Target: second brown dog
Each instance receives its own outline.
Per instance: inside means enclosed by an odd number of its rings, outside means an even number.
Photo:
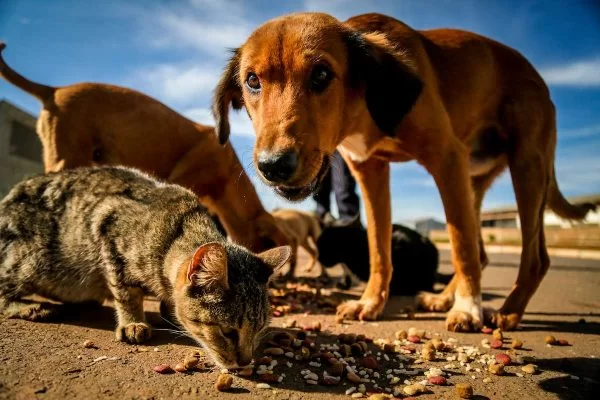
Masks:
[[[131,89],[98,83],[80,83],[62,87],[51,87],[30,81],[11,69],[1,57],[1,51],[7,46],[0,42],[0,76],[43,102],[36,130],[43,144],[43,160],[46,173],[69,168],[98,165],[124,165],[134,167],[190,189],[198,195],[201,202],[218,215],[230,237],[235,241],[254,251],[261,251],[274,246],[286,243],[286,238],[277,227],[273,218],[263,207],[231,144],[224,147],[219,145],[212,127],[196,124],[153,98]]]

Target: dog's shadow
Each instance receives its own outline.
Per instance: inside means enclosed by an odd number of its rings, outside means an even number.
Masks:
[[[576,357],[570,358],[562,358],[540,359],[536,360],[536,364],[543,370],[549,370],[565,374],[564,376],[555,377],[542,380],[538,383],[541,389],[547,392],[553,393],[561,399],[570,400],[579,400],[597,398],[600,393],[600,359],[596,358]]]

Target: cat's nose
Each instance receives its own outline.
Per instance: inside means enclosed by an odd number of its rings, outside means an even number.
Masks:
[[[239,354],[238,357],[237,362],[239,367],[243,367],[248,365],[251,363],[252,359],[252,355],[247,355]]]

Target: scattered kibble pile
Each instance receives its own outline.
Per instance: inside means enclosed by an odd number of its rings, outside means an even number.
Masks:
[[[483,383],[492,383],[493,377],[508,374],[519,376],[538,373],[537,365],[529,363],[529,358],[518,354],[523,345],[518,339],[507,340],[502,331],[483,328],[482,333],[492,334],[492,342],[486,338],[480,342],[483,349],[494,349],[491,354],[476,346],[459,345],[456,339],[450,338],[446,341],[415,328],[396,332],[393,340],[378,339],[374,341],[363,335],[339,334],[334,342],[320,333],[321,324],[317,322],[308,326],[275,332],[264,342],[259,356],[246,368],[235,371],[221,370],[214,387],[219,391],[227,391],[235,386],[235,378],[256,381],[256,389],[270,389],[285,381],[301,382],[308,387],[320,385],[355,398],[383,399],[395,397],[417,396],[424,393],[440,393],[453,389],[457,398],[469,398],[473,396],[473,388],[469,382],[480,378]],[[210,363],[202,362],[202,352],[197,351],[185,357],[173,370],[169,365],[158,365],[154,369],[158,374],[180,373],[212,368]],[[563,345],[567,342],[552,338],[551,345]]]

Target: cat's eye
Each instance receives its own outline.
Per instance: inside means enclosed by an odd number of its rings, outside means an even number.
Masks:
[[[238,340],[238,332],[236,329],[225,327],[221,327],[221,331],[223,335],[223,336],[232,341],[235,342]]]

